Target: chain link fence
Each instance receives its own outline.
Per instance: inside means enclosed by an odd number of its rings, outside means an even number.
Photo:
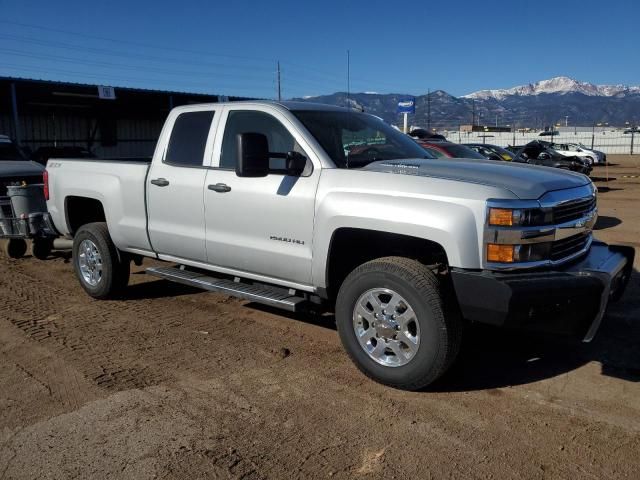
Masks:
[[[640,131],[625,129],[592,129],[585,127],[580,129],[576,127],[575,131],[561,131],[553,135],[540,135],[540,131],[493,132],[489,131],[481,131],[467,132],[444,128],[435,128],[436,132],[445,136],[447,140],[456,143],[481,143],[492,144],[504,147],[516,145],[521,146],[535,140],[547,141],[558,144],[580,144],[586,148],[598,150],[608,154],[640,154]]]

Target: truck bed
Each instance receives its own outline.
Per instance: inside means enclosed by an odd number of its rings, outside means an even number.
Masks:
[[[50,197],[48,207],[54,223],[62,235],[71,236],[73,228],[65,217],[66,205],[76,197],[92,199],[97,201],[86,208],[102,208],[114,241],[123,249],[149,250],[150,246],[146,230],[146,206],[145,183],[150,164],[149,159],[69,159],[62,158],[49,160],[47,167],[49,178]]]

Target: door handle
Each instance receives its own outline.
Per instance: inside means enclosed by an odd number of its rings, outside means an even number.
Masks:
[[[225,193],[231,191],[231,187],[223,183],[216,183],[218,184],[208,185],[208,189],[211,190],[221,193]]]
[[[169,186],[170,182],[164,178],[156,178],[158,179],[153,179],[149,182],[152,184],[161,187]]]

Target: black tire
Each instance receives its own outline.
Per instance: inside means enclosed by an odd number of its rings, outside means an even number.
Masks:
[[[107,299],[117,297],[128,284],[130,269],[130,259],[123,253],[118,251],[109,234],[106,222],[95,222],[81,226],[74,237],[73,248],[73,264],[76,275],[83,289],[92,297],[98,299]],[[92,285],[86,281],[82,274],[80,266],[80,246],[84,240],[90,240],[96,247],[102,261],[102,274],[96,285]]]
[[[53,246],[53,241],[50,239],[41,238],[33,239],[32,246],[32,255],[36,258],[40,260],[46,260],[51,253]]]
[[[3,250],[7,257],[15,259],[18,259],[23,257],[27,251],[27,244],[25,240],[16,238],[12,238],[4,241]]]
[[[462,321],[455,311],[445,312],[444,297],[438,280],[432,271],[417,261],[402,257],[384,257],[366,263],[358,267],[347,276],[340,288],[336,304],[336,321],[339,334],[344,347],[358,368],[367,376],[380,383],[404,390],[419,390],[429,385],[442,376],[453,363],[458,353],[461,341]],[[385,366],[372,359],[357,340],[353,324],[354,309],[360,296],[369,290],[378,288],[392,289],[407,300],[415,312],[420,331],[420,341],[416,354],[403,366]]]

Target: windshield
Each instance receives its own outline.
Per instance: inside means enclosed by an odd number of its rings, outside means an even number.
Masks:
[[[328,155],[339,168],[358,168],[363,167],[374,161],[415,158],[434,158],[426,151],[408,136],[396,130],[377,117],[359,112],[310,110],[311,111],[293,111],[294,115],[299,119],[320,144]]]
[[[13,143],[9,142],[0,142],[0,160],[25,160],[25,157],[19,149]]]

